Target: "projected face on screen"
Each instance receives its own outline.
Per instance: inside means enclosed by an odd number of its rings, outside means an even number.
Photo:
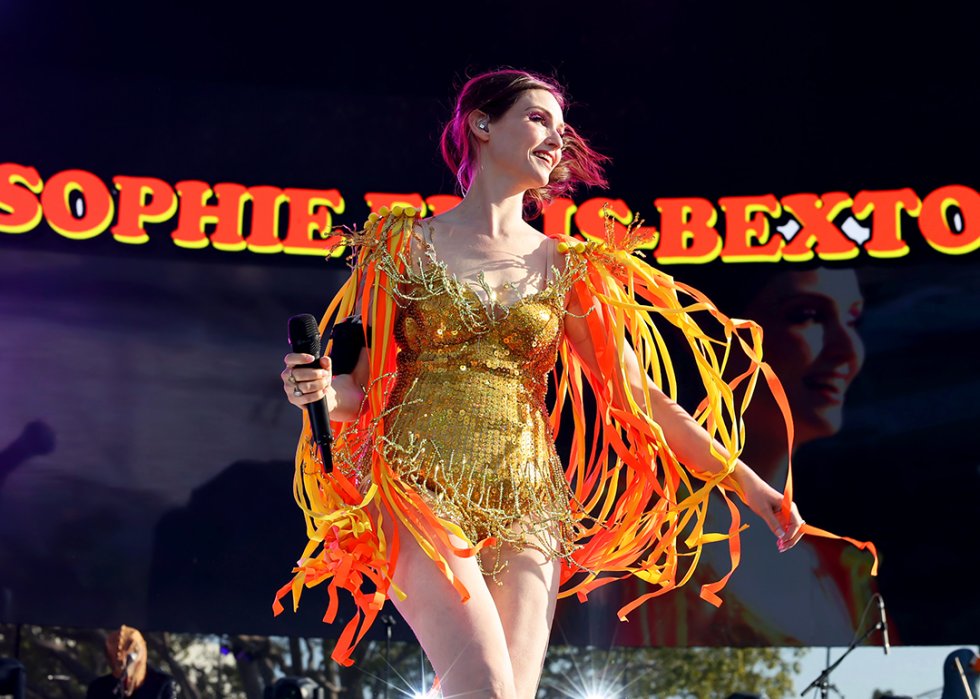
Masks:
[[[777,273],[746,308],[746,315],[761,324],[764,329],[764,354],[783,383],[792,409],[797,433],[796,445],[836,433],[841,427],[842,410],[847,390],[860,370],[864,359],[864,346],[856,328],[864,305],[854,270],[817,268],[803,271],[788,271]],[[765,420],[770,424],[779,424],[778,420]]]

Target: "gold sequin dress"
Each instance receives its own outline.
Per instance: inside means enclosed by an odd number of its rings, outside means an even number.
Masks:
[[[460,525],[471,542],[493,537],[497,545],[507,541],[521,547],[531,544],[555,556],[571,548],[570,488],[555,449],[546,402],[549,372],[554,368],[563,337],[564,301],[574,271],[552,270],[553,277],[544,290],[520,298],[512,304],[485,303],[470,286],[448,276],[445,266],[431,257],[418,273],[407,273],[397,292],[400,310],[393,329],[398,348],[396,377],[388,401],[385,439],[386,456],[394,471],[427,498],[437,513]]]

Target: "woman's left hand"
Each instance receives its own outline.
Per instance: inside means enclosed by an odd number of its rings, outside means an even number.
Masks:
[[[804,522],[795,503],[792,504],[789,521],[785,521],[782,512],[782,501],[783,495],[772,487],[756,474],[746,468],[747,472],[752,473],[752,477],[743,479],[742,486],[746,504],[765,521],[774,534],[778,537],[777,545],[781,553],[795,546],[803,535],[802,527]]]

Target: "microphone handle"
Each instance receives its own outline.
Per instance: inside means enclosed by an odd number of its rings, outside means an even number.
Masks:
[[[330,473],[333,469],[331,450],[332,438],[329,415],[326,398],[324,397],[316,401],[306,404],[306,408],[311,428],[314,443],[319,449],[320,456],[325,472]],[[309,368],[320,369],[319,359],[303,365],[299,365],[295,368]]]

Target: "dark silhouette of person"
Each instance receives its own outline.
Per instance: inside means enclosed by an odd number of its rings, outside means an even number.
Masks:
[[[24,667],[18,660],[11,658],[0,658],[0,696],[10,696],[14,699],[25,699],[26,695],[26,672]]]
[[[941,699],[976,699],[980,694],[980,657],[972,649],[962,648],[950,653],[945,660],[943,665],[944,683]]]
[[[0,495],[2,495],[5,483],[11,474],[34,456],[45,455],[53,452],[56,445],[56,434],[50,426],[41,420],[36,420],[26,424],[20,435],[0,453]],[[14,596],[9,580],[0,580],[0,621],[8,621],[13,618]]]
[[[340,606],[334,626],[323,625],[319,614],[272,615],[272,603],[276,591],[289,581],[288,571],[296,564],[294,557],[304,542],[301,514],[292,496],[292,462],[243,460],[234,463],[194,490],[186,506],[166,512],[155,528],[147,608],[148,628],[178,632],[302,636],[329,636],[332,628],[339,632],[354,614],[354,606],[346,592],[340,595]],[[397,640],[412,640],[406,623],[396,627]],[[329,601],[325,583],[316,601],[325,612]],[[382,631],[371,631],[371,638],[380,638]]]
[[[4,484],[13,471],[35,456],[48,454],[54,451],[56,444],[56,435],[53,429],[42,420],[35,420],[26,425],[19,436],[2,451],[0,451],[0,492],[2,492]]]

